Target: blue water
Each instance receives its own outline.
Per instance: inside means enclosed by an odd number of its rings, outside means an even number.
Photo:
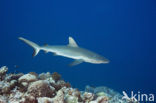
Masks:
[[[57,72],[61,74],[64,80],[69,81],[72,85],[74,87],[82,89],[87,85],[96,86],[106,86],[114,89],[120,92],[124,90],[131,91],[140,91],[143,93],[151,93],[156,92],[156,35],[156,4],[155,0],[80,0],[17,0],[10,1],[4,0],[0,2],[0,66],[7,65],[10,72],[22,72],[26,73],[32,71],[39,73],[44,72]],[[74,67],[68,67],[68,64],[74,60],[62,57],[54,56],[49,53],[40,52],[35,58],[32,58],[33,49],[17,39],[20,35],[41,45],[46,43],[50,45],[64,45],[68,44],[68,37],[71,36],[75,39],[79,46],[89,49],[102,55],[110,60],[110,64],[101,64],[99,65],[84,63]],[[19,67],[15,69],[14,64]]]

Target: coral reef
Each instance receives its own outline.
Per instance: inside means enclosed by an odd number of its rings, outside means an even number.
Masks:
[[[55,71],[52,75],[52,78],[56,81],[60,80],[61,79],[61,75],[56,72]]]
[[[4,66],[0,68],[0,79],[1,81],[5,78],[4,77],[6,74],[8,70],[9,69],[5,66]]]
[[[40,80],[36,81],[30,84],[27,90],[28,94],[32,95],[34,97],[51,97],[55,96],[55,88],[51,86],[48,82],[49,81],[43,80]]]
[[[31,72],[27,74],[17,73],[19,74],[7,74],[8,68],[4,66],[0,68],[0,103],[129,103],[125,100],[122,100],[122,95],[106,87],[99,87],[95,88],[88,86],[85,87],[87,88],[83,91],[79,91],[78,89],[72,88],[69,82],[65,82],[65,81],[61,79],[61,75],[56,72],[52,73],[54,74],[48,73],[50,72],[38,74],[34,72]]]

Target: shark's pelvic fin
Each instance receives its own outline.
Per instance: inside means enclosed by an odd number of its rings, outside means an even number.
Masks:
[[[39,53],[40,49],[40,46],[33,42],[26,39],[22,37],[19,37],[19,40],[21,40],[33,48],[34,50],[33,56],[35,56]]]
[[[53,56],[58,56],[58,54],[57,53],[53,53]]]
[[[79,64],[83,62],[83,60],[79,59],[81,60],[77,60],[73,61],[70,65],[69,63],[69,66],[74,66]]]
[[[74,47],[78,47],[77,43],[75,41],[72,37],[69,37],[69,42],[68,46]]]

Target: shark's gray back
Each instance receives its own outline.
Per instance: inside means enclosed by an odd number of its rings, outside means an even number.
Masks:
[[[79,47],[64,46],[45,46],[44,48],[54,51],[53,52],[59,53],[63,54],[62,53],[67,55],[78,56],[83,56],[88,57],[92,56],[97,55],[97,54],[86,49]]]

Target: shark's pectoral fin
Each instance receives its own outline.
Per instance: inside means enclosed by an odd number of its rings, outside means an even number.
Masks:
[[[77,60],[73,61],[70,65],[69,63],[69,66],[74,66],[79,64],[83,62],[83,60]]]

